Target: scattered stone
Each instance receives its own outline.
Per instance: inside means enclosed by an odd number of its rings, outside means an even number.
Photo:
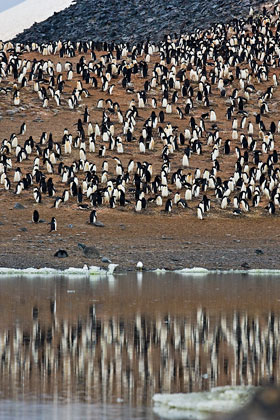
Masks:
[[[111,260],[106,257],[102,257],[101,261],[104,263],[111,263]]]
[[[54,257],[61,258],[67,258],[68,256],[68,254],[66,250],[61,249],[57,251],[54,255]]]
[[[14,208],[15,209],[21,209],[19,210],[25,209],[25,205],[24,207],[23,205],[19,203],[15,203]]]
[[[18,109],[14,109],[12,110],[8,110],[5,112],[9,115],[13,115],[18,112],[20,111]]]
[[[260,249],[256,249],[255,252],[257,255],[262,255],[265,253]]]
[[[28,231],[27,228],[23,227],[18,229],[20,230],[18,231],[27,232]]]

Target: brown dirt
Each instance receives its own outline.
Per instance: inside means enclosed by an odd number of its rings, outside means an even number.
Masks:
[[[197,266],[215,269],[225,269],[245,267],[275,269],[280,267],[277,248],[280,233],[279,210],[271,217],[264,208],[269,202],[263,196],[259,208],[251,208],[250,212],[237,217],[232,214],[232,204],[225,210],[221,210],[219,201],[209,189],[207,194],[211,200],[211,210],[203,221],[196,219],[196,208],[202,195],[192,201],[187,210],[179,209],[173,206],[172,215],[167,215],[152,203],[140,214],[135,214],[133,193],[126,193],[132,203],[123,208],[110,209],[106,206],[98,207],[98,219],[104,223],[104,229],[87,225],[90,210],[79,210],[74,197],[57,209],[51,208],[55,199],[44,196],[42,204],[34,204],[32,188],[22,192],[20,196],[14,195],[15,185],[13,178],[14,168],[20,166],[24,175],[32,170],[34,151],[28,160],[18,165],[12,152],[13,169],[8,172],[12,185],[11,191],[7,192],[0,186],[1,213],[0,266],[23,267],[34,266],[38,267],[49,266],[62,268],[87,264],[100,264],[100,260],[85,258],[77,246],[77,242],[96,246],[102,255],[119,264],[121,269],[134,269],[137,261],[142,260],[146,269],[161,267],[170,269]],[[73,82],[66,81],[61,107],[56,107],[54,100],[50,100],[48,109],[43,109],[41,102],[33,91],[33,83],[29,82],[27,87],[21,89],[21,103],[19,108],[13,105],[11,93],[0,93],[0,110],[2,117],[0,121],[1,139],[10,138],[11,133],[17,133],[23,121],[27,123],[27,133],[18,137],[21,145],[31,134],[37,143],[43,131],[52,132],[54,141],[61,142],[64,127],[76,135],[75,123],[88,105],[91,123],[101,122],[102,111],[95,108],[99,98],[109,99],[109,95],[84,84],[91,96],[83,99],[76,111],[69,110],[66,101],[80,77],[74,72]],[[159,173],[162,163],[161,157],[162,143],[155,132],[155,150],[144,155],[139,154],[138,141],[129,144],[124,142],[124,155],[118,155],[125,169],[130,158],[141,162],[146,161],[153,164],[153,176]],[[216,110],[218,127],[223,141],[231,136],[231,122],[225,119],[228,97],[239,84],[236,80],[227,89],[227,98],[221,98],[216,86],[212,86],[211,105]],[[135,94],[129,95],[122,89],[120,77],[111,81],[116,84],[111,100],[119,103],[123,114],[128,109],[130,101],[137,98],[136,92],[143,87],[144,79],[138,75],[133,75]],[[280,70],[276,67],[270,74],[268,82],[260,83],[254,78],[252,82],[258,92],[251,95],[247,108],[250,114],[246,122],[252,119],[255,136],[260,150],[261,143],[253,114],[257,109],[257,99],[272,83],[272,73],[280,74]],[[203,155],[191,155],[190,166],[183,173],[194,173],[196,167],[212,169],[210,154],[212,149],[203,138]],[[236,158],[234,152],[235,145],[241,146],[238,140],[231,143],[231,154],[226,156],[220,151],[219,159],[221,170],[218,175],[224,180],[233,174]],[[144,122],[151,114],[151,98],[155,95],[160,103],[161,92],[157,89],[153,92],[148,92],[148,105],[143,109],[139,109],[139,117],[134,135],[138,139]],[[182,98],[179,94],[179,101],[173,108],[173,113],[165,117],[181,133],[189,126],[190,115],[180,120],[176,112],[176,106],[183,106]],[[55,63],[73,61],[73,69],[82,55],[90,60],[89,54],[80,54],[72,59],[55,56],[42,56],[38,53],[23,53],[22,58],[51,60]],[[263,117],[267,125],[278,118],[280,91],[278,86],[268,104],[271,112]],[[43,223],[35,225],[30,222],[34,208],[39,210],[41,219],[50,222],[52,215],[57,218],[58,232],[49,234],[49,225]],[[171,174],[180,167],[184,146],[171,156]],[[115,157],[118,152],[108,150],[106,156],[109,166],[109,176],[115,176]],[[54,178],[58,197],[66,187],[57,174],[58,162],[55,166],[56,174],[45,174]],[[88,161],[95,163],[99,175],[104,158],[87,152]],[[195,106],[191,114],[198,120],[203,112],[209,111],[194,100]],[[68,250],[69,259],[58,260],[52,256],[59,248]],[[69,164],[80,158],[77,148],[69,158],[62,154],[63,163]],[[110,118],[115,125],[115,135],[122,135],[122,128],[114,115]],[[10,76],[0,82],[1,87],[12,87],[14,82]],[[159,56],[155,53],[149,66],[149,79],[151,76],[153,64],[159,60]],[[19,202],[26,207],[22,210],[14,209],[15,202]],[[174,185],[169,185],[172,198],[175,192]],[[206,120],[206,131],[211,129],[211,123]],[[279,141],[279,134],[275,134],[276,148]],[[263,254],[257,255],[255,249],[262,249]],[[97,150],[102,143],[98,139]],[[85,176],[79,173],[79,181]],[[134,186],[130,182],[128,189]],[[263,155],[264,162],[268,155]],[[192,83],[196,91],[197,85]]]

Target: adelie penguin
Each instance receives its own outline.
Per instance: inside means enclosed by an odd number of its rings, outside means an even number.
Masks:
[[[55,217],[52,217],[50,224],[50,232],[55,231],[57,231],[57,222]]]
[[[97,227],[104,227],[104,224],[101,222],[97,220],[96,210],[92,210],[90,214],[90,219],[89,224],[90,224]]]
[[[39,212],[36,210],[34,210],[32,217],[32,222],[35,223],[39,223],[40,218],[39,216]]]
[[[54,257],[59,258],[67,258],[68,256],[68,254],[66,250],[60,249],[54,254]]]

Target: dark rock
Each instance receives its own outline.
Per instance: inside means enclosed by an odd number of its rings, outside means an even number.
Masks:
[[[265,253],[260,249],[256,249],[255,252],[257,255],[262,255]]]
[[[68,254],[66,250],[61,249],[57,251],[54,255],[54,257],[61,258],[67,258],[68,256]]]
[[[111,260],[106,257],[102,257],[101,261],[104,263],[111,263]]]
[[[31,27],[15,37],[13,41],[25,43],[35,41],[39,43],[60,40],[83,41],[87,40],[114,42],[138,42],[147,41],[148,38],[155,42],[160,42],[166,34],[189,32],[199,29],[206,29],[215,23],[228,22],[235,16],[241,17],[247,15],[250,5],[255,6],[261,3],[261,0],[244,1],[227,0],[226,5],[224,1],[216,0],[209,2],[205,0],[172,0],[167,2],[162,0],[138,1],[129,2],[125,0],[110,3],[108,7],[104,0],[77,0],[76,3],[40,23],[36,23]]]
[[[25,209],[25,208],[22,204],[18,203],[15,203],[14,208],[15,209]]]
[[[280,389],[276,387],[271,386],[258,390],[250,402],[243,408],[227,416],[222,417],[223,420],[257,420],[255,419],[264,420],[278,420],[280,417]]]
[[[23,227],[18,229],[20,230],[18,231],[27,232],[27,228]]]
[[[251,268],[250,267],[250,265],[246,262],[245,262],[241,264],[241,267],[247,269]]]
[[[89,258],[93,258],[100,257],[100,256],[99,252],[95,246],[87,246],[84,244],[78,243],[78,248],[82,250],[85,257]]]

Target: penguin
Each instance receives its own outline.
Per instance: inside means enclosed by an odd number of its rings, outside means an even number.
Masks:
[[[55,217],[52,217],[50,224],[49,222],[50,226],[50,231],[48,232],[57,231],[57,222]]]
[[[224,150],[225,155],[229,155],[230,153],[230,141],[229,139],[225,141]]]
[[[267,211],[268,209],[269,214],[275,214],[275,206],[273,202],[271,200],[266,208]]]
[[[90,214],[90,224],[93,224],[97,221],[96,210],[92,210]]]
[[[40,219],[39,216],[39,212],[36,210],[34,210],[32,217],[32,222],[34,223],[38,223]]]
[[[63,201],[64,200],[60,197],[57,197],[54,202],[53,207],[54,208],[58,208]]]
[[[197,217],[199,220],[203,220],[203,212],[200,206],[198,206],[197,209]]]
[[[27,127],[25,122],[23,122],[20,128],[19,136],[20,135],[24,135],[26,132]]]
[[[165,212],[170,213],[172,210],[172,201],[173,200],[169,199],[166,201],[165,208]]]

